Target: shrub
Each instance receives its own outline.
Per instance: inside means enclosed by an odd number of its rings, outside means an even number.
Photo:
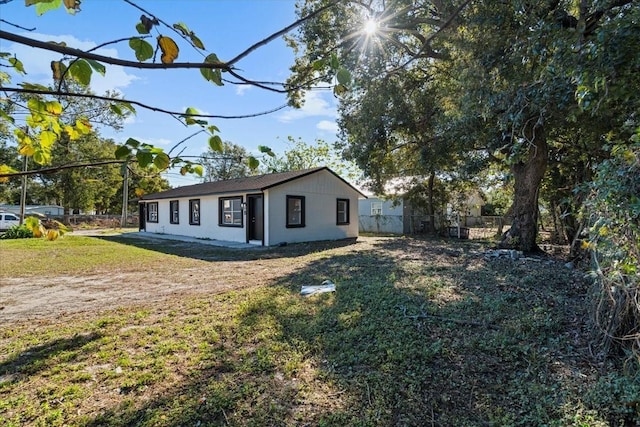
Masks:
[[[595,179],[590,185],[590,194],[586,201],[583,212],[588,223],[592,224],[588,240],[583,246],[591,251],[593,266],[593,275],[598,286],[599,298],[596,313],[596,320],[603,333],[603,342],[605,350],[610,354],[627,355],[635,368],[640,368],[640,309],[638,305],[640,298],[640,179],[640,128],[637,128],[631,142],[614,146],[612,150],[612,158],[599,165]]]
[[[9,228],[4,234],[0,235],[0,239],[14,239],[33,238],[34,236],[33,232],[25,225],[16,225]]]

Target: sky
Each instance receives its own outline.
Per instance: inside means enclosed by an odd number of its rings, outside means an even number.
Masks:
[[[268,111],[286,104],[286,95],[269,92],[261,88],[226,84],[220,87],[204,80],[198,70],[145,70],[107,65],[105,77],[93,73],[91,87],[96,94],[103,94],[107,90],[118,90],[126,99],[182,113],[190,106],[204,114],[227,115],[249,115]],[[135,4],[170,25],[181,21],[205,44],[206,54],[214,53],[223,61],[231,59],[249,47],[296,21],[295,0],[134,0]],[[70,15],[62,8],[37,16],[35,7],[26,7],[23,0],[16,0],[0,6],[0,26],[2,30],[45,41],[65,42],[67,46],[85,50],[107,42],[139,35],[135,29],[142,12],[121,0],[83,0],[78,14]],[[307,92],[304,107],[300,109],[285,108],[270,114],[252,118],[236,119],[210,119],[209,123],[218,126],[222,139],[244,147],[252,154],[258,155],[257,146],[264,145],[280,155],[289,148],[286,137],[291,136],[310,144],[319,138],[331,143],[337,139],[336,102],[330,89]],[[137,107],[137,114],[126,122],[123,131],[117,132],[105,128],[100,131],[101,135],[122,143],[130,138],[156,145],[166,151],[198,130],[195,126],[186,127],[171,116]],[[281,37],[254,51],[235,65],[239,73],[249,79],[257,81],[285,82],[294,60],[294,54]],[[50,63],[61,55],[18,44],[1,39],[0,51],[10,52],[23,62],[27,75],[13,78],[11,86],[16,86],[20,79],[47,85],[52,83]],[[95,51],[99,54],[135,61],[135,55],[126,41],[108,45]],[[182,156],[198,156],[207,150],[208,135],[201,134],[181,144]],[[176,62],[202,62],[203,58],[198,52],[180,41],[180,54]],[[199,182],[196,176],[183,177],[174,170],[162,175],[175,187]],[[164,34],[178,40],[178,35],[164,26],[152,35]],[[16,24],[30,31],[9,25]]]

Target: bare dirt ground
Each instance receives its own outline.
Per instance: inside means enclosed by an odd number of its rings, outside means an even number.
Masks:
[[[299,266],[290,258],[324,247],[332,247],[330,243],[309,244],[269,249],[228,249],[190,242],[169,241],[147,237],[147,246],[152,248],[154,244],[171,247],[173,253],[187,255],[183,263],[154,266],[152,272],[142,268],[131,271],[115,271],[105,266],[103,271],[94,269],[89,274],[62,276],[1,278],[0,287],[0,324],[6,325],[15,322],[50,319],[65,315],[114,309],[119,307],[143,304],[153,304],[171,298],[178,298],[191,295],[224,293],[233,290],[263,286],[296,270]],[[74,235],[93,235],[121,237],[118,233],[107,230],[74,231]],[[357,244],[349,246],[351,250],[363,250],[371,247],[377,238],[360,238]]]

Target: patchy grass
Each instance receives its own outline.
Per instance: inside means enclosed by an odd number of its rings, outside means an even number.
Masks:
[[[590,350],[588,287],[579,274],[563,268],[561,260],[521,261],[483,258],[483,243],[402,238],[366,238],[354,245],[328,244],[299,245],[253,252],[162,242],[65,237],[66,247],[50,241],[38,246],[1,243],[2,255],[18,260],[34,250],[46,261],[87,253],[88,263],[73,262],[64,269],[39,271],[44,276],[106,270],[94,258],[103,254],[110,268],[121,272],[133,267],[132,256],[140,269],[160,263],[186,275],[194,266],[212,269],[221,264],[228,273],[230,262],[243,273],[227,275],[238,286],[220,293],[173,296],[146,304],[144,299],[112,309],[3,324],[0,328],[0,421],[3,425],[156,426],[199,425],[261,426],[266,425],[372,426],[389,425],[477,426],[481,425],[624,426],[640,422],[640,379],[621,374]],[[302,284],[318,284],[327,278],[336,282],[337,292],[305,298],[298,295]],[[3,266],[3,275],[31,274]],[[260,276],[264,284],[247,288],[242,285]]]

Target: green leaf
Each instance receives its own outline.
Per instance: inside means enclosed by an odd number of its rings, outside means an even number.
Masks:
[[[111,104],[109,108],[110,108],[111,112],[112,112],[118,116],[122,116],[123,114],[122,110],[121,109],[118,105],[114,104]]]
[[[219,135],[214,135],[209,138],[209,145],[212,150],[216,152],[222,153],[224,149],[223,146],[223,142]]]
[[[49,131],[43,131],[40,135],[40,143],[42,147],[46,149],[50,149],[53,145],[57,139],[57,135],[53,132]]]
[[[259,161],[254,157],[253,156],[249,156],[247,163],[250,169],[254,170],[258,168],[259,164]]]
[[[136,111],[134,107],[128,102],[119,102],[119,104],[118,105],[123,108],[130,111],[131,113],[136,114]]]
[[[325,66],[325,61],[321,59],[313,62],[312,65],[313,70],[318,71],[322,70]]]
[[[160,170],[164,170],[167,169],[170,163],[170,159],[168,155],[165,153],[158,153],[153,160],[154,165]]]
[[[344,68],[340,68],[336,75],[338,83],[339,83],[344,86],[349,86],[351,82],[351,75],[349,71]]]
[[[210,81],[219,86],[223,86],[222,78],[222,74],[220,69],[200,68],[200,72],[207,81]],[[224,65],[224,63],[220,61],[216,55],[212,53],[205,58],[205,63],[210,64]]]
[[[137,61],[143,62],[153,57],[154,49],[152,45],[144,40],[140,38],[131,38],[129,41],[129,46],[134,50]]]
[[[49,88],[45,86],[40,84],[28,83],[19,83],[18,86],[19,86],[26,90],[36,90],[34,91],[41,90],[45,91],[49,90]]]
[[[0,118],[6,120],[11,123],[15,123],[15,119],[7,114],[4,110],[0,108]]]
[[[208,131],[213,134],[213,133],[218,132],[220,132],[220,130],[217,126],[213,125],[211,125],[207,127]]]
[[[275,157],[275,153],[268,147],[267,146],[259,145],[258,148],[259,151],[268,155],[271,157]]]
[[[144,168],[148,166],[153,163],[153,155],[150,153],[146,151],[139,151],[136,153],[136,157],[140,166]]]
[[[207,125],[207,121],[202,119],[197,119],[193,117],[189,116],[190,115],[199,115],[200,113],[199,111],[194,108],[190,107],[188,107],[185,112],[184,118],[187,125],[192,125],[197,124],[203,126]]]
[[[9,62],[15,69],[19,74],[26,74],[23,64],[21,61],[14,57],[13,58],[9,58]]]
[[[120,145],[115,151],[115,155],[116,159],[125,159],[130,156],[131,152],[130,148],[129,147],[125,145]]]
[[[103,76],[105,75],[106,71],[106,69],[104,65],[94,60],[89,59],[85,60],[87,61],[93,70],[94,70]]]
[[[330,65],[332,69],[336,70],[340,68],[340,65],[339,60],[336,54],[335,53],[331,55],[330,61]]]
[[[135,27],[138,33],[144,35],[149,34],[150,32],[147,28],[142,22],[138,22]]]
[[[43,152],[41,151],[43,150],[39,150],[35,151],[32,157],[35,163],[42,165],[46,163],[45,157]]]
[[[203,176],[203,167],[200,165],[196,165],[193,167],[193,171],[199,176]]]
[[[191,40],[192,43],[198,48],[202,50],[205,50],[205,47],[201,40],[192,32],[189,36]]]
[[[72,63],[69,68],[69,72],[70,76],[74,78],[77,82],[84,86],[89,86],[91,79],[92,71],[91,67],[86,60],[81,59]]]
[[[126,145],[136,149],[142,145],[139,141],[133,138],[128,138],[126,142],[125,143]]]
[[[345,86],[341,84],[339,84],[334,87],[334,94],[337,96],[341,96],[348,92],[348,88]]]
[[[182,33],[183,36],[189,36],[191,32],[188,28],[187,25],[181,22],[179,22],[174,24],[173,23],[173,28],[177,30]]]
[[[59,8],[62,4],[62,0],[27,0],[25,1],[26,6],[29,6],[34,3],[36,7],[36,15],[40,16],[49,11]],[[30,4],[26,4],[28,1]]]

